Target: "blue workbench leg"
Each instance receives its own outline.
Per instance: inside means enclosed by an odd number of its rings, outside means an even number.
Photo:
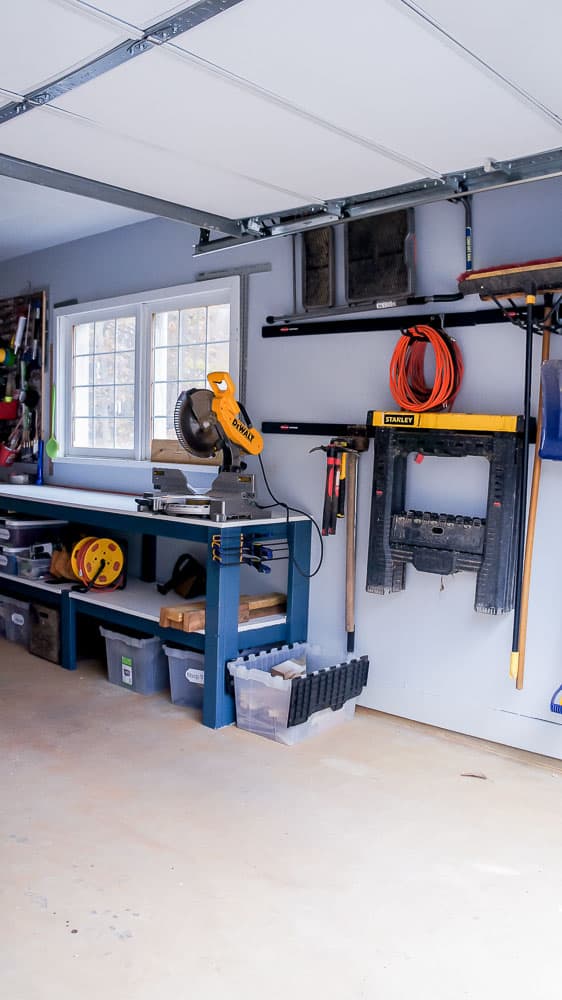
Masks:
[[[311,543],[311,524],[309,520],[290,522],[287,529],[287,533],[290,553],[295,558],[289,558],[288,573],[287,608],[287,642],[306,641],[308,632],[309,590],[310,580],[301,574],[295,564],[295,560],[304,573],[310,573]]]
[[[61,655],[62,667],[71,670],[75,670],[77,666],[76,607],[76,602],[71,600],[68,590],[64,590],[61,594],[60,612],[61,616],[60,627],[61,625]]]
[[[203,705],[203,724],[211,728],[219,728],[230,724],[235,720],[234,699],[226,690],[225,673],[225,661],[238,657],[238,613],[240,590],[240,567],[238,563],[227,565],[212,560],[211,544],[209,540],[207,565],[206,613],[205,666],[204,700]],[[222,547],[228,538],[239,537],[241,532],[222,531]]]

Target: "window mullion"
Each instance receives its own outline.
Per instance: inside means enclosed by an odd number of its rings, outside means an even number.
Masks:
[[[150,458],[150,404],[151,382],[151,343],[150,310],[146,303],[139,305],[136,369],[135,404],[136,454],[139,459],[144,460]]]

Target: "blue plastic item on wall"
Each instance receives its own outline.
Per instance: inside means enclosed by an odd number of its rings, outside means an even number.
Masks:
[[[43,473],[44,451],[44,443],[41,438],[38,445],[37,466],[37,470],[36,485],[43,485]]]
[[[562,685],[557,689],[552,696],[550,706],[550,710],[555,713],[562,714]]]
[[[562,361],[556,360],[550,360],[543,363],[541,367],[542,397],[542,422],[539,452],[541,459],[562,461]]]

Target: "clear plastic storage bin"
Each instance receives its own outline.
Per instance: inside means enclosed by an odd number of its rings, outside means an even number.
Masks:
[[[4,598],[4,618],[5,622],[6,638],[11,641],[18,643],[27,647],[29,643],[30,629],[30,603],[10,598]]]
[[[287,745],[294,745],[314,735],[325,731],[354,716],[356,699],[351,699],[335,712],[330,708],[312,714],[307,721],[295,726],[287,726],[291,696],[292,681],[270,675],[271,669],[288,659],[297,659],[307,654],[308,646],[303,643],[240,657],[226,665],[234,681],[237,727]]]
[[[17,558],[23,556],[29,556],[29,547],[12,547],[0,545],[0,572],[16,575],[18,571]]]
[[[139,638],[116,632],[100,627],[100,634],[105,638],[108,673],[108,679],[112,683],[141,694],[151,694],[168,688],[169,680],[167,658],[157,637]]]
[[[163,649],[168,659],[171,697],[171,701],[175,704],[202,709],[203,705],[204,679],[204,653],[164,645]]]
[[[254,651],[243,653],[237,658],[229,663],[227,667],[242,666],[249,668],[254,668],[263,671],[271,671],[271,669],[289,659],[300,659],[305,657],[308,666],[309,644],[304,642],[288,645],[279,646],[267,651],[263,650]]]
[[[33,580],[42,578],[49,574],[51,560],[51,556],[45,557],[33,558],[23,555],[16,556],[17,568],[17,572],[20,577]]]
[[[287,723],[291,694],[291,682],[258,669],[229,665],[229,671],[234,678],[237,727],[287,745],[294,745],[314,735],[328,730],[342,722],[353,718],[356,703],[355,699],[346,702],[342,708],[336,711],[329,708],[311,715],[307,721],[295,726],[288,727]]]
[[[56,520],[39,519],[19,515],[0,518],[0,543],[13,547],[30,546],[34,544],[46,541],[51,541],[59,536],[62,530],[68,522]]]

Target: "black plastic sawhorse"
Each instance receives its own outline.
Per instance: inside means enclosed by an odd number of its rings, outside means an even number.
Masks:
[[[436,429],[399,425],[395,426],[370,426],[369,433],[374,439],[374,471],[366,590],[380,594],[405,590],[405,566],[409,561],[420,571],[446,575],[463,570],[477,571],[475,611],[495,614],[512,611],[513,607],[519,519],[517,498],[519,489],[523,448],[522,436],[518,432]],[[428,456],[447,457],[479,456],[487,459],[490,465],[486,519],[404,510],[408,455],[415,452]],[[375,414],[368,414],[372,425]]]

